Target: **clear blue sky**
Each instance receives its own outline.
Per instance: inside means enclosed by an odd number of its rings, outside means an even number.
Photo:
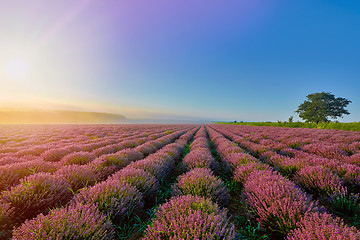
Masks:
[[[199,0],[195,1],[143,0],[65,0],[59,1],[37,0],[0,0],[0,106],[72,109],[122,113],[129,117],[262,121],[287,120],[291,114],[298,120],[295,111],[309,93],[325,91],[353,101],[348,108],[351,114],[340,121],[360,121],[360,1],[304,0]]]

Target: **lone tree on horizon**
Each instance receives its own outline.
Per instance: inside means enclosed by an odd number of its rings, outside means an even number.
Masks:
[[[308,98],[303,103],[299,105],[298,109],[295,112],[299,114],[299,117],[303,119],[307,122],[313,122],[317,123],[322,122],[330,122],[329,117],[334,119],[338,117],[342,117],[343,114],[349,115],[350,114],[345,108],[351,101],[347,99],[341,97],[335,98],[335,96],[329,92],[323,92],[319,93],[313,93],[306,96]]]

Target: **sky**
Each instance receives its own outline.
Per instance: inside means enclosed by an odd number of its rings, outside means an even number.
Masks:
[[[119,113],[129,118],[192,119],[236,121],[286,121],[290,116],[299,121],[298,115],[294,112],[310,93],[321,92],[331,92],[337,97],[343,97],[353,101],[348,107],[350,114],[338,120],[347,122],[360,120],[360,1],[324,0],[204,0],[186,1],[164,0],[63,0],[59,1],[37,0],[0,0],[0,108],[21,108],[57,109]]]

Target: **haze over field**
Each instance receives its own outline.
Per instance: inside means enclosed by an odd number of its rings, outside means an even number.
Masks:
[[[120,114],[128,118],[194,120],[283,121],[293,115],[295,121],[299,119],[294,112],[309,93],[326,91],[353,101],[348,108],[350,114],[339,121],[360,121],[360,70],[359,66],[360,46],[360,1],[267,0],[191,1],[140,0],[136,1],[114,0],[99,1],[91,0],[68,0],[58,1],[36,0],[0,1],[0,108],[15,109],[38,109],[42,111],[63,110]]]

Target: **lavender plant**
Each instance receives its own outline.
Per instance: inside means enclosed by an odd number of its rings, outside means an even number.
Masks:
[[[201,240],[210,239],[235,239],[236,236],[234,228],[227,216],[226,210],[221,210],[218,206],[209,199],[190,195],[175,197],[171,199],[166,203],[160,206],[156,214],[155,219],[148,227],[143,240],[151,239],[155,240],[162,239],[197,239]]]
[[[115,238],[115,232],[110,219],[98,211],[97,206],[93,204],[88,204],[78,203],[78,204],[52,210],[48,215],[39,214],[36,218],[27,221],[18,228],[14,229],[12,240],[36,240],[59,239],[71,239],[94,240],[100,239],[103,240],[110,240]]]
[[[103,213],[109,216],[117,223],[122,223],[126,220],[125,216],[140,212],[144,205],[143,200],[142,194],[133,186],[128,183],[113,179],[109,179],[109,180],[99,183],[89,188],[85,188],[81,190],[79,194],[76,195],[73,201],[77,203],[82,202],[88,204],[97,204],[98,209]]]
[[[331,172],[328,168],[320,166],[304,166],[295,176],[295,180],[304,188],[314,193],[321,194],[326,195],[324,196],[329,196],[337,194],[342,194],[346,192],[346,188],[342,184],[339,177],[335,174]]]
[[[137,169],[132,167],[127,167],[117,172],[117,173],[111,176],[111,180],[112,179],[118,180],[122,182],[126,182],[136,187],[138,191],[140,191],[143,195],[143,197],[149,200],[154,196],[159,189],[159,184],[157,180],[154,176],[147,172],[141,169]]]
[[[302,218],[298,224],[299,226],[298,228],[291,231],[287,236],[286,240],[297,240],[320,239],[349,239],[353,240],[360,239],[360,232],[354,227],[350,227],[344,224],[340,218],[335,218],[327,213],[323,213],[313,212],[307,214]]]
[[[71,153],[65,156],[61,159],[61,162],[65,165],[73,165],[71,164],[83,165],[88,163],[95,159],[95,155],[91,153],[82,151],[83,152],[77,152]]]
[[[178,177],[177,182],[173,187],[172,196],[186,195],[190,194],[196,196],[209,198],[216,202],[222,206],[226,205],[230,198],[228,190],[225,186],[221,179],[215,176],[214,176],[213,172],[209,169],[201,168],[196,168]]]
[[[14,222],[21,223],[23,220],[32,218],[41,213],[47,213],[49,208],[62,206],[68,202],[73,195],[70,189],[70,185],[66,182],[48,173],[38,173],[22,179],[20,184],[12,188],[8,191],[4,191],[0,196],[0,200],[6,204],[10,204],[16,214]]]

